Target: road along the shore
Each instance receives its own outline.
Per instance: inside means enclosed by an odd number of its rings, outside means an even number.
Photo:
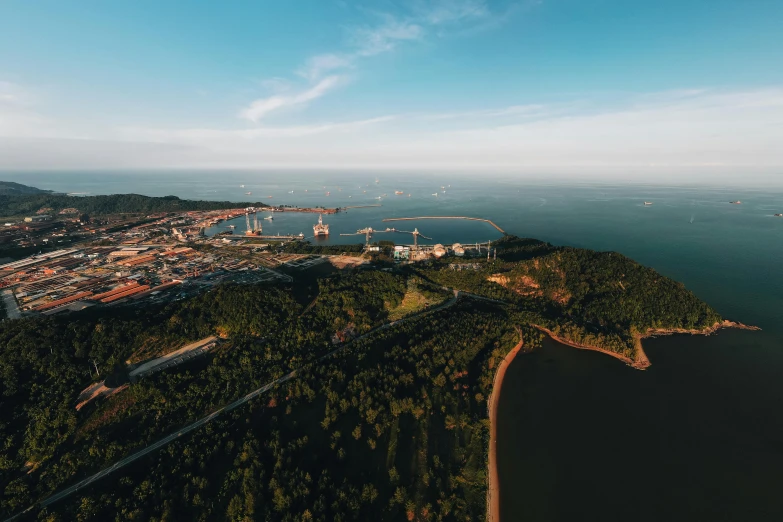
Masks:
[[[7,519],[3,522],[10,522],[31,511],[37,506],[44,507],[63,499],[103,478],[117,470],[155,451],[188,433],[199,428],[215,419],[222,414],[238,408],[254,398],[295,377],[302,368],[292,371],[257,389],[195,422],[182,428],[177,431],[138,451],[69,487],[41,500],[36,504],[17,514]],[[453,297],[441,304],[399,320],[381,325],[337,348],[317,358],[308,365],[320,362],[348,348],[355,342],[366,338],[378,332],[400,324],[450,307],[457,303],[461,295],[459,291],[453,290]]]

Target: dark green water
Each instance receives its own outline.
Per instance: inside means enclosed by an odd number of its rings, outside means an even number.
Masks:
[[[540,352],[517,358],[508,368],[499,403],[498,440],[501,510],[502,521],[596,520],[649,521],[670,520],[697,521],[783,520],[783,404],[778,353],[768,353],[771,346],[763,335],[740,331],[726,331],[712,337],[678,337],[650,340],[645,345],[654,365],[645,372],[636,371],[611,358],[548,341]]]
[[[645,348],[654,366],[642,373],[608,357],[548,342],[540,352],[517,358],[508,369],[499,404],[498,438],[502,521],[783,520],[783,269],[783,220],[772,215],[783,211],[783,187],[746,188],[526,181],[511,176],[397,173],[374,174],[326,172],[201,172],[29,173],[4,173],[0,178],[64,192],[170,194],[186,198],[334,206],[381,204],[380,208],[359,209],[328,217],[332,233],[327,243],[358,243],[363,237],[338,235],[366,227],[386,228],[383,218],[430,215],[464,215],[492,219],[510,233],[567,245],[620,252],[683,283],[728,318],[763,327],[764,332],[726,331],[711,337],[672,337],[645,341]],[[414,227],[441,243],[485,241],[499,236],[495,230],[483,223],[419,221],[393,225],[408,231]],[[266,233],[309,233],[315,216],[289,214],[263,224]],[[375,238],[409,242],[404,236],[379,236]],[[412,197],[393,195],[399,189]]]

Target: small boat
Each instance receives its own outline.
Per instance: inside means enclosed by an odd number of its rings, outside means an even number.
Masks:
[[[326,196],[330,196],[330,192],[328,190],[326,193]]]
[[[783,217],[783,213],[777,213],[773,215],[775,216],[773,217]]]
[[[228,225],[227,227],[231,229],[237,228],[236,227],[236,225]]]
[[[245,186],[243,183],[241,186],[240,184],[240,188],[245,188]]]
[[[740,200],[735,200],[737,201],[731,201],[730,204],[734,204],[738,205],[742,203],[741,202]]]
[[[396,192],[395,190],[395,195],[402,195],[405,193],[402,191],[397,190]]]
[[[271,221],[275,218],[274,217],[270,215],[270,216],[265,217],[262,219]]]
[[[645,201],[644,204],[645,206],[649,206],[654,205],[652,204],[654,203]]]
[[[247,192],[244,194],[248,195],[252,195],[252,192]]]
[[[289,194],[293,194],[295,192],[293,190],[288,192]]]
[[[437,191],[436,193],[431,194],[436,197],[438,196],[438,195]]]
[[[383,197],[379,196],[373,199],[381,200],[382,198]]]
[[[271,196],[267,196],[268,199],[270,199],[274,197],[270,195]]]
[[[376,185],[377,184],[379,183],[379,179],[377,177],[375,180]]]

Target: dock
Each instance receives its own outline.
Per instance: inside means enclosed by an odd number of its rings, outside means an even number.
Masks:
[[[502,228],[492,221],[488,219],[479,218],[463,216],[424,216],[422,217],[414,217],[392,218],[386,218],[382,220],[383,222],[398,221],[414,220],[435,219],[458,219],[465,220],[486,222],[492,226],[500,232],[505,235],[506,233]]]

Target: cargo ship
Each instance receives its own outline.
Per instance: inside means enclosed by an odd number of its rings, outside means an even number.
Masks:
[[[318,223],[313,226],[314,236],[318,237],[319,236],[329,236],[329,225],[323,223],[322,219],[322,215],[319,215]]]

